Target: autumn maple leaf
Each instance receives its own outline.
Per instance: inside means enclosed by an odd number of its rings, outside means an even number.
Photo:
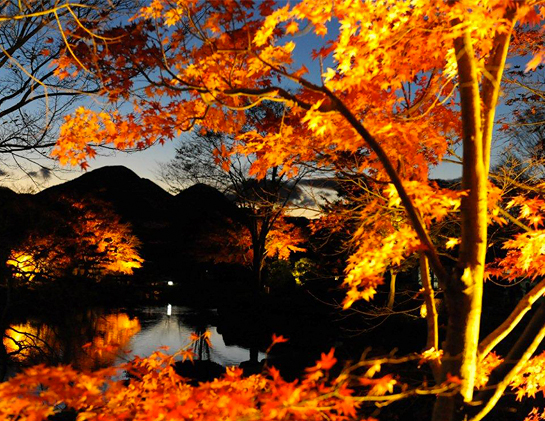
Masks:
[[[371,379],[364,377],[359,379],[361,385],[370,387],[368,394],[372,396],[381,396],[387,393],[392,393],[393,389],[397,382],[392,375],[387,375],[380,378],[375,379]]]
[[[327,354],[323,353],[321,355],[321,360],[317,361],[315,366],[306,369],[306,371],[311,372],[319,370],[329,370],[336,364],[337,360],[334,356],[334,348],[331,348],[331,349]]]
[[[272,345],[279,343],[283,343],[288,342],[289,339],[284,337],[281,335],[277,336],[277,335],[273,333],[272,338]]]

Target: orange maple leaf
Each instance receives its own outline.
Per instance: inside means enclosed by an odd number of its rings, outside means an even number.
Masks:
[[[337,363],[337,359],[334,357],[334,353],[335,349],[331,347],[331,350],[327,353],[321,353],[321,360],[317,361],[315,366],[306,369],[307,372],[311,372],[319,370],[329,370]]]
[[[284,343],[289,341],[289,339],[284,337],[281,335],[277,336],[277,335],[273,333],[272,338],[272,345],[279,343]]]

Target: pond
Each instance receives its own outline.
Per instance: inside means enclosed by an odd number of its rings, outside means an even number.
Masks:
[[[17,352],[13,358],[21,364],[30,364],[41,362],[52,364],[69,364],[79,369],[96,369],[118,364],[129,360],[136,355],[143,357],[148,356],[161,347],[168,347],[165,353],[172,354],[182,347],[189,345],[191,333],[201,334],[208,330],[211,334],[211,349],[201,343],[193,346],[198,359],[208,359],[224,366],[237,365],[250,359],[250,350],[239,346],[226,345],[222,336],[217,329],[218,316],[216,310],[197,310],[181,306],[164,305],[129,309],[108,310],[96,308],[78,312],[73,311],[58,320],[35,319],[31,318],[12,324],[4,339],[4,343],[8,352]],[[257,357],[262,360],[266,355],[260,352]]]

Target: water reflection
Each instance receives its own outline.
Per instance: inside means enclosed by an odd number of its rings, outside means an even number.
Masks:
[[[168,353],[173,353],[189,343],[191,332],[199,334],[209,330],[211,348],[204,339],[194,344],[194,352],[199,359],[208,360],[224,365],[237,365],[241,362],[249,359],[249,350],[236,346],[227,346],[216,329],[217,315],[214,311],[195,311],[187,307],[165,306],[140,308],[132,311],[119,311],[107,312],[101,309],[88,310],[82,313],[66,315],[59,321],[42,321],[38,319],[29,319],[21,323],[13,324],[6,332],[4,343],[8,352],[13,354],[13,358],[20,363],[33,364],[39,362],[70,364],[79,369],[97,369],[126,361],[136,355],[143,357],[149,355],[160,347],[165,346],[169,348]],[[262,359],[266,355],[259,353],[258,358]]]
[[[73,321],[59,325],[48,324],[34,320],[30,320],[25,323],[12,325],[7,329],[4,339],[4,344],[8,353],[18,362],[25,363],[47,362],[53,364],[70,364],[79,369],[87,369],[91,370],[109,366],[117,360],[118,354],[126,348],[130,340],[140,329],[139,319],[129,317],[126,313],[100,314],[95,310],[75,317]]]
[[[194,350],[198,359],[207,359],[225,366],[237,365],[249,359],[249,350],[238,346],[230,346],[226,345],[221,334],[217,330],[217,313],[213,311],[196,311],[187,307],[171,306],[171,316],[167,316],[167,307],[150,307],[139,309],[136,313],[142,324],[142,330],[131,339],[128,347],[131,351],[128,355],[121,357],[119,361],[125,360],[135,355],[144,356],[149,355],[159,347],[164,346],[169,348],[168,353],[173,353],[181,347],[189,344],[191,333],[201,334],[207,330],[211,333],[210,339],[211,347],[207,350],[204,343],[196,342]],[[263,359],[266,355],[260,352],[258,358]]]

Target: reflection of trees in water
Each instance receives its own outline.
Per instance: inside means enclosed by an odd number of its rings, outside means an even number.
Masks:
[[[200,329],[195,332],[198,336],[199,334],[199,338],[193,345],[193,349],[195,354],[199,360],[211,360],[211,348],[209,344],[208,339],[203,336],[206,330],[207,329]]]
[[[181,315],[178,318],[178,323],[183,326],[192,330],[195,334],[199,336],[199,339],[193,343],[193,351],[197,359],[202,360],[211,360],[211,347],[208,338],[205,338],[203,335],[213,323],[211,322],[215,316],[212,312],[198,312]]]
[[[126,313],[103,314],[95,310],[90,310],[81,313],[68,315],[55,322],[46,323],[35,321],[28,321],[22,324],[13,324],[5,331],[4,344],[9,355],[20,364],[34,364],[38,362],[46,362],[52,364],[70,364],[79,369],[95,369],[111,365],[115,360],[119,351],[126,347],[132,336],[140,331],[140,324],[137,318],[130,318]]]
[[[23,362],[32,363],[39,359],[56,360],[58,359],[57,353],[44,338],[48,338],[51,332],[47,325],[33,325],[30,321],[23,324],[15,324],[10,326],[4,334],[4,344],[8,357],[19,362]]]

